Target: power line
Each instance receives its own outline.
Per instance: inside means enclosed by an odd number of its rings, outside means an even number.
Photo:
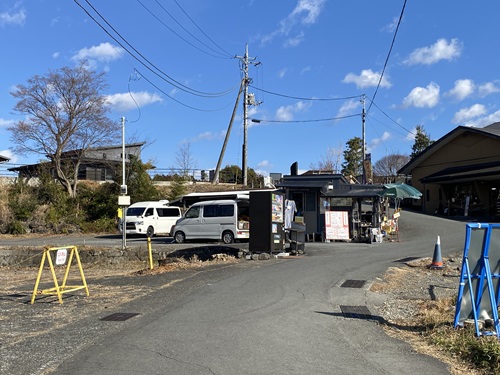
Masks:
[[[234,56],[232,55],[221,47],[200,28],[188,14],[181,6],[176,0],[173,1],[176,3],[176,4],[186,16],[201,33],[217,47],[228,56]],[[158,4],[158,0],[154,0],[157,2]]]
[[[136,1],[157,20],[165,27],[182,40],[194,48],[210,56],[218,58],[225,58],[229,59],[233,56],[227,55],[221,56],[219,52],[212,48],[199,39],[188,30],[175,19],[166,8],[157,1],[156,2],[165,13],[187,33],[193,38],[201,44],[207,48],[215,53],[220,55],[215,55],[208,52],[198,47],[180,35],[170,27],[164,22],[140,0]]]
[[[346,100],[358,98],[360,98],[364,95],[358,95],[345,97],[333,98],[311,98],[297,97],[278,93],[269,91],[255,87],[256,86],[249,85],[249,87],[251,87],[256,90],[261,91],[265,93],[273,95],[287,98],[300,100],[315,101],[333,101]]]
[[[322,119],[304,120],[273,120],[255,119],[251,119],[252,122],[257,123],[300,123],[319,122],[337,120],[338,120],[355,117],[362,115],[360,113],[358,114],[349,115],[336,117]]]
[[[137,71],[147,82],[160,92],[166,96],[170,99],[187,108],[203,112],[213,112],[221,110],[226,108],[231,104],[228,104],[220,108],[211,110],[209,109],[203,109],[191,106],[180,101],[167,93],[162,89],[153,83],[153,82],[143,75],[138,71]]]
[[[373,96],[372,97],[371,102],[366,112],[367,114],[370,110],[372,105],[382,81],[388,62],[389,59],[393,48],[400,24],[402,20],[407,0],[404,0],[404,2],[399,18],[393,37],[390,48],[385,61],[384,66],[382,71],[375,91]]]
[[[137,50],[106,20],[88,0],[85,0],[86,2],[103,21],[135,52],[151,66],[147,65],[127,48],[114,36],[97,20],[90,13],[90,12],[81,5],[78,0],[73,0],[101,29],[125,50],[130,55],[142,65],[161,79],[184,92],[197,96],[204,97],[218,97],[223,96],[234,90],[236,86],[224,92],[216,93],[207,93],[193,89],[177,81],[164,72],[160,69]],[[156,71],[151,68],[152,66]]]
[[[225,50],[221,47],[206,34],[194,21],[181,6],[177,1],[178,0],[174,0],[174,1],[176,4],[191,22],[197,27],[200,32],[216,46],[227,55],[229,56],[233,56],[230,54]],[[158,0],[155,1],[158,3]]]
[[[390,120],[396,124],[398,126],[403,129],[408,133],[414,135],[415,135],[413,132],[407,129],[403,126],[393,119],[385,112],[379,107],[371,100],[370,106],[370,108],[372,104],[373,105],[382,113]]]

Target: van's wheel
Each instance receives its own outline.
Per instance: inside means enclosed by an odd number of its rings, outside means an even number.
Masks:
[[[154,235],[154,228],[151,226],[150,225],[147,229],[146,235],[148,236],[146,237],[153,237]]]
[[[176,243],[184,243],[185,241],[185,234],[182,232],[180,231],[175,233],[174,238]]]
[[[224,231],[222,235],[222,240],[224,244],[232,244],[234,241],[234,236],[232,232],[230,231]]]

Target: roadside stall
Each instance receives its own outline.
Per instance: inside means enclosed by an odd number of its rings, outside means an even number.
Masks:
[[[326,242],[341,240],[346,240],[356,242],[373,242],[381,232],[381,208],[379,192],[383,186],[380,185],[352,185],[347,188],[331,190],[322,194],[322,210],[321,214],[324,215],[324,220],[325,226],[323,232],[323,238]]]
[[[384,189],[377,193],[379,194],[382,207],[381,232],[386,235],[389,241],[399,241],[399,230],[400,204],[403,199],[421,199],[422,193],[412,186],[402,183],[393,183],[391,184],[385,184]],[[390,213],[390,204],[393,200],[394,208],[392,215]]]

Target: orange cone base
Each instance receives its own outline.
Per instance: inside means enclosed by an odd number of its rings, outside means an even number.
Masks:
[[[428,267],[431,269],[443,269],[444,267],[443,263],[441,262],[434,262]]]

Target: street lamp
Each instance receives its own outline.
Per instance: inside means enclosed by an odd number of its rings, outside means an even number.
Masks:
[[[127,195],[127,187],[125,179],[125,117],[121,117],[122,127],[122,184],[120,188],[120,192],[121,194],[118,198],[118,204],[121,209],[122,217],[121,216],[122,222],[121,221],[122,228],[122,250],[126,250],[126,207],[130,205],[130,196]]]

